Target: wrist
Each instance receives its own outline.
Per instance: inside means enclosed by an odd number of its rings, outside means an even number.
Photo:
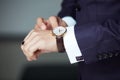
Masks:
[[[63,42],[63,38],[65,34],[67,29],[65,27],[59,26],[57,27],[52,30],[53,36],[57,37],[56,38],[56,41],[58,52],[65,52],[65,50]]]
[[[52,31],[51,29],[50,31],[51,41],[49,37],[49,40],[50,48],[51,52],[58,52],[57,44],[56,37],[57,36],[53,36]],[[48,45],[47,43],[46,45]]]

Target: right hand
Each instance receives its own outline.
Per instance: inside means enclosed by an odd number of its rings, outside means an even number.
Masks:
[[[37,21],[36,25],[34,29],[36,30],[40,30],[38,29],[43,30],[51,30],[56,27],[59,26],[67,27],[67,24],[64,22],[66,21],[64,21],[59,17],[55,16],[51,16],[51,18],[50,16],[48,20],[46,20],[42,18],[38,18]]]

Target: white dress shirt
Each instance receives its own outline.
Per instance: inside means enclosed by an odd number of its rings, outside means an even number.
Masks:
[[[82,60],[78,60],[77,57],[79,57],[79,59],[82,55],[80,48],[78,47],[78,43],[77,43],[74,31],[74,27],[76,23],[76,22],[72,17],[68,16],[65,17],[61,19],[64,20],[68,26],[67,29],[67,31],[63,39],[64,40],[64,44],[65,48],[67,54],[71,64],[78,62],[83,61],[83,58]]]

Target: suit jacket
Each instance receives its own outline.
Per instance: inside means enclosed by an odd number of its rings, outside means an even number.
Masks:
[[[82,77],[83,80],[120,80],[120,56],[119,58],[120,52],[120,0],[63,0],[61,12],[60,10],[59,15],[61,17],[67,16],[71,16],[75,19],[77,23],[75,26],[75,35],[77,40],[78,46],[79,46],[83,56],[85,62],[78,63],[80,64],[80,73]],[[94,79],[93,77],[94,75]]]

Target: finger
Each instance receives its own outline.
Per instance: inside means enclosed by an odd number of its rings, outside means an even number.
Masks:
[[[22,49],[24,54],[26,57],[28,61],[37,60],[38,57],[34,55],[33,56],[29,56],[29,52],[25,50],[23,46],[21,46],[21,50]]]
[[[31,53],[34,51],[30,52],[30,47],[35,46],[37,46],[35,44],[40,40],[38,36],[37,36],[31,40],[28,44],[24,45],[25,50],[26,50],[30,53]]]
[[[41,30],[39,26],[36,24],[34,28],[35,31],[37,31]]]
[[[28,56],[26,57],[28,61],[37,60],[37,59],[36,55],[32,55],[34,56]]]
[[[30,61],[30,58],[27,51],[24,49],[24,46],[21,46],[21,48],[28,61]]]
[[[41,25],[41,30],[46,30],[47,28],[47,27],[43,22]]]
[[[29,47],[29,53],[33,53],[28,55],[32,56],[34,52],[35,55],[36,53],[37,52],[42,52],[40,51],[45,50],[45,46],[46,48],[45,43],[45,42],[41,40],[37,41],[39,42],[34,43],[34,46]]]
[[[34,30],[31,30],[25,38],[24,41],[29,38],[30,34],[31,35]]]
[[[46,20],[47,25],[46,23],[47,29],[45,30],[52,30],[53,29],[49,20]]]
[[[32,55],[34,56],[27,58],[31,60],[29,61],[37,60],[37,59],[36,55]]]
[[[24,46],[27,44],[34,38],[38,35],[37,32],[33,31],[35,32],[32,32],[30,36],[25,40]]]
[[[30,58],[33,60],[37,60],[40,54],[41,54],[41,50],[36,50],[38,51],[35,51],[33,56]]]
[[[42,18],[38,18],[37,21],[37,26],[38,24],[37,29],[46,30],[47,28],[46,24],[47,26],[47,21]]]
[[[36,55],[32,54],[34,55],[28,55],[31,53],[27,52],[24,51],[24,55],[25,55],[28,61],[36,60],[37,59]]]
[[[46,30],[47,28],[47,27],[43,22],[40,27],[36,24],[34,28],[35,31]]]
[[[66,27],[68,25],[64,22],[66,21],[64,21],[59,17],[57,17],[59,25],[60,26]]]
[[[36,42],[37,42],[38,38],[39,37],[36,37],[37,32],[36,34],[36,32],[32,32],[30,37],[26,40],[24,45],[21,46],[22,49],[24,54],[28,59],[32,56],[34,55],[30,52],[28,47],[29,47]]]
[[[37,59],[41,53],[41,49],[40,51],[39,49],[35,51],[34,54],[34,58],[36,58]]]
[[[41,54],[51,52],[49,51],[41,50],[37,50],[33,53],[35,54],[30,58],[31,60],[29,61],[33,60],[37,60],[40,55]]]
[[[44,24],[44,19],[42,18],[38,18],[37,21],[37,25],[40,27],[43,22]]]
[[[33,60],[29,57],[27,57],[28,62],[29,61],[31,61]]]
[[[58,26],[58,22],[57,17],[53,16],[52,15],[49,19],[50,25],[51,23],[52,28],[54,28]]]

